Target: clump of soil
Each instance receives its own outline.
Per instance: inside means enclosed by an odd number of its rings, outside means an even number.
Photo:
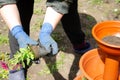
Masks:
[[[120,37],[112,36],[107,36],[102,39],[102,40],[107,43],[110,44],[118,46],[120,46]]]

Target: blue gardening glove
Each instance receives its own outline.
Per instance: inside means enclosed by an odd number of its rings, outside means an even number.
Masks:
[[[19,70],[11,70],[9,73],[9,77],[8,75],[9,80],[25,80],[24,69],[22,68]]]
[[[50,34],[52,33],[53,29],[52,25],[48,23],[44,23],[42,26],[41,30],[39,34],[39,41],[42,47],[44,47],[46,51],[40,50],[40,54],[45,54],[47,53],[45,52],[50,53],[53,55],[57,54],[58,50],[58,46],[54,39],[52,38]],[[40,49],[41,49],[41,48],[40,47]]]
[[[12,34],[17,40],[20,48],[25,48],[29,45],[27,44],[32,45],[37,45],[38,43],[30,38],[27,34],[23,31],[22,26],[19,25],[14,27],[13,28],[11,31]]]

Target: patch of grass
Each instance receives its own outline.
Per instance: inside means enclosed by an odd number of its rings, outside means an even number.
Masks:
[[[35,4],[33,5],[36,5],[34,9],[34,14],[38,15],[39,14],[40,15],[45,14],[45,8],[44,10],[43,6],[38,6],[43,4],[41,2],[43,1],[41,0],[35,0]],[[40,3],[42,4],[39,4]]]
[[[41,2],[43,0],[35,0],[35,3]]]
[[[46,10],[43,8],[38,6],[41,5],[39,3],[43,1],[41,0],[35,0],[35,5],[36,5],[34,9],[34,13],[33,14],[39,17],[35,19],[35,21],[32,26],[33,26],[32,29],[35,30],[39,30],[42,25],[44,18],[40,17],[43,16],[44,16]]]
[[[116,3],[120,3],[120,0],[115,0]]]
[[[87,38],[91,38],[92,36],[90,31],[86,30],[85,33],[85,34]]]
[[[99,5],[103,3],[103,0],[91,0],[91,3],[94,5]]]
[[[54,32],[52,35],[52,36],[54,39],[55,40],[58,42],[61,42],[62,40],[61,36],[57,36],[61,34],[58,32]]]
[[[60,50],[65,51],[66,49],[63,45],[62,47],[61,45]]]
[[[35,30],[40,30],[41,26],[42,26],[43,20],[37,19],[36,20],[36,21],[33,25],[32,30],[37,31]]]
[[[3,44],[8,44],[8,40],[9,40],[7,36],[1,35],[0,36],[0,45]]]
[[[87,20],[92,22],[93,21],[94,21],[93,17],[92,17],[88,15],[87,17],[86,15],[86,18]]]
[[[39,13],[39,15],[44,14],[45,14],[45,11],[41,8],[37,8],[34,10],[34,14],[38,15]]]
[[[26,80],[32,80],[28,75],[27,76]]]
[[[51,74],[58,71],[59,68],[60,69],[64,63],[64,58],[65,58],[65,56],[63,52],[59,52],[60,56],[59,59],[55,63],[52,63],[52,62],[48,64],[47,64],[48,67],[45,67],[40,72],[38,72],[39,75]],[[48,68],[49,67],[49,68]]]
[[[62,40],[63,42],[63,37],[61,37],[61,33],[57,32],[53,32],[52,36],[55,41],[59,44],[61,44]],[[64,45],[60,45],[62,46],[59,46],[59,48],[61,51],[65,51],[66,47],[65,49]]]

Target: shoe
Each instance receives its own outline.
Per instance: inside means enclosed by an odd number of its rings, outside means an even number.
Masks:
[[[91,46],[90,43],[86,42],[85,45],[85,47],[81,48],[75,48],[74,46],[74,52],[78,54],[83,54],[88,51],[91,50]]]

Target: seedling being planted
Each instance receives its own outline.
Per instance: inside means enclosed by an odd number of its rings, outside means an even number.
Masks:
[[[7,78],[8,78],[9,71],[14,69],[14,68],[18,70],[21,68],[19,67],[15,68],[16,66],[21,65],[22,65],[23,68],[25,68],[25,61],[27,65],[30,65],[32,60],[34,60],[34,52],[30,49],[32,48],[29,47],[25,48],[20,48],[20,50],[16,52],[16,53],[13,58],[10,59],[9,57],[10,56],[5,53],[2,53],[1,57],[0,55],[0,79]]]

